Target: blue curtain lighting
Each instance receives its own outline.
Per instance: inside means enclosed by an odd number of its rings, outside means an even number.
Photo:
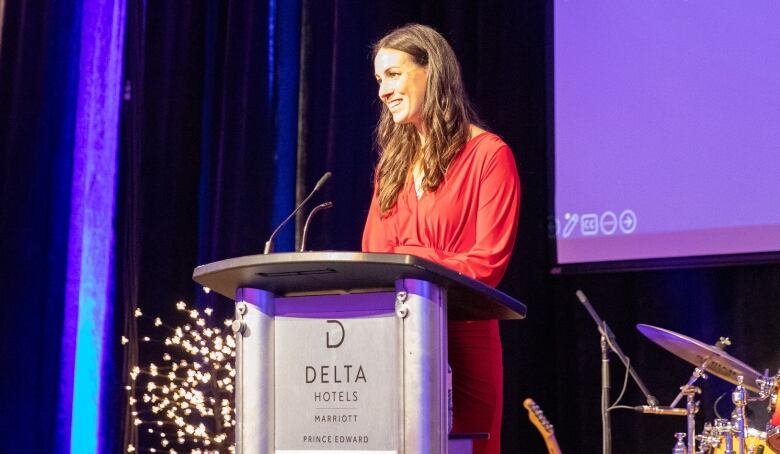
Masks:
[[[269,94],[273,100],[275,148],[274,155],[276,170],[272,224],[276,227],[294,208],[295,202],[296,174],[298,95],[300,59],[300,11],[301,6],[299,1],[284,1],[277,4],[275,0],[269,0],[269,47],[268,56],[269,78]],[[278,236],[276,251],[289,251],[294,249],[294,228],[287,226]]]
[[[79,62],[79,79],[76,111],[68,249],[64,324],[62,342],[62,367],[60,373],[61,390],[58,421],[69,422],[69,430],[60,430],[58,445],[61,451],[76,453],[100,453],[102,441],[100,429],[101,381],[110,337],[113,300],[113,253],[118,131],[125,18],[125,0],[83,0]]]

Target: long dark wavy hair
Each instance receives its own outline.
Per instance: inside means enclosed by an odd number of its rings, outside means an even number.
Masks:
[[[413,124],[396,124],[388,108],[383,105],[375,133],[375,142],[380,154],[376,170],[380,211],[384,217],[395,205],[399,192],[403,189],[412,165],[419,158],[424,175],[422,186],[427,192],[434,192],[442,182],[448,167],[458,152],[469,139],[471,123],[479,124],[478,118],[469,101],[462,82],[461,69],[454,52],[443,36],[430,27],[418,24],[409,24],[394,30],[375,43],[373,47],[373,60],[381,48],[399,50],[411,55],[412,61],[426,69],[427,83],[423,105],[422,122],[425,132],[425,143],[422,144]]]

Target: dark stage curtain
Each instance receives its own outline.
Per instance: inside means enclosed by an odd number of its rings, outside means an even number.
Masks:
[[[295,136],[297,129],[298,20],[300,13],[296,2],[243,1],[182,3],[130,1],[129,5],[125,63],[126,82],[122,121],[122,135],[118,213],[118,294],[124,309],[122,322],[128,339],[124,375],[126,379],[130,366],[158,361],[163,351],[149,344],[139,345],[139,337],[146,335],[132,314],[136,310],[179,323],[174,305],[180,300],[197,307],[215,307],[218,320],[232,316],[232,304],[225,298],[199,291],[191,278],[194,266],[231,257],[260,253],[274,226],[292,210],[295,192]],[[144,433],[129,423],[133,419],[125,405],[124,444],[145,445]],[[291,250],[294,228],[290,225],[277,242],[277,250]]]
[[[0,452],[53,452],[58,428],[57,414],[60,360],[70,207],[71,175],[80,24],[79,2],[36,2],[5,2],[0,53],[0,154],[2,158],[2,173],[0,177],[0,256],[3,296],[0,305],[0,357],[3,363],[0,378]]]

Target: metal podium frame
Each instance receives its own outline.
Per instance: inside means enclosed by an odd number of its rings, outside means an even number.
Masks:
[[[398,453],[447,453],[448,442],[446,381],[447,365],[447,320],[520,319],[525,318],[526,306],[501,292],[435,263],[411,255],[346,252],[317,252],[313,253],[282,253],[234,258],[199,266],[194,270],[193,280],[237,302],[233,329],[236,334],[236,409],[237,413],[236,442],[237,452],[247,454],[270,454],[276,452],[275,403],[275,317],[284,313],[287,302],[294,300],[297,306],[314,308],[326,318],[336,318],[340,306],[355,300],[356,296],[392,292],[394,300],[367,298],[375,311],[394,312],[399,328],[398,336],[400,356],[401,388]]]

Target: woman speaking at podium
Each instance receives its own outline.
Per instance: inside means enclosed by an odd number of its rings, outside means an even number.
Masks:
[[[362,249],[367,252],[388,252],[413,255],[435,262],[495,287],[504,275],[513,249],[519,216],[520,184],[512,151],[499,137],[480,128],[463,86],[460,66],[451,47],[439,33],[427,26],[413,24],[396,29],[378,41],[373,47],[374,67],[382,109],[376,130],[376,144],[380,154],[375,173],[375,187],[362,239]],[[490,432],[490,440],[475,442],[475,453],[499,453],[503,389],[502,351],[497,321],[449,322],[449,362],[453,370],[454,432]]]

